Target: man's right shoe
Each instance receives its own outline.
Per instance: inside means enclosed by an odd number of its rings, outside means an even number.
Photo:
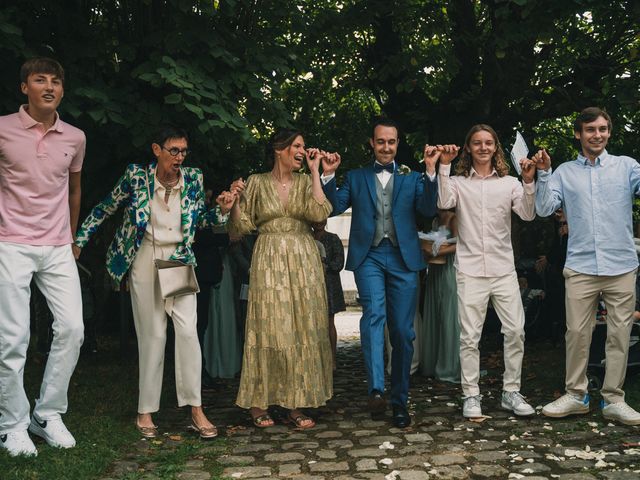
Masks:
[[[37,456],[37,450],[34,444],[30,438],[27,431],[23,431],[9,432],[5,434],[0,434],[0,448],[6,449],[8,451],[9,455],[13,457],[21,455],[28,456]]]
[[[542,410],[542,414],[548,417],[557,418],[562,418],[570,415],[585,414],[589,412],[589,406],[590,396],[587,394],[582,398],[567,393],[554,401],[544,406]]]
[[[52,447],[63,448],[71,448],[75,446],[76,442],[73,436],[68,430],[60,418],[56,419],[42,421],[33,416],[29,428],[29,432],[42,438]]]
[[[463,416],[466,418],[477,418],[482,417],[481,402],[481,398],[480,394],[475,396],[471,396],[463,398]]]
[[[374,390],[369,394],[368,404],[368,408],[371,413],[381,413],[385,412],[386,408],[386,401],[382,393],[378,390]]]

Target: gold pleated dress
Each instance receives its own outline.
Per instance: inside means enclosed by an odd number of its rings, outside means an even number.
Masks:
[[[236,402],[242,408],[258,407],[265,409],[271,405],[279,405],[288,409],[321,406],[332,396],[333,364],[328,334],[327,302],[323,271],[318,249],[312,236],[310,224],[327,218],[332,209],[329,200],[319,203],[312,195],[310,176],[295,173],[286,208],[281,201],[271,173],[251,175],[240,203],[241,215],[240,220],[229,224],[230,231],[242,234],[257,230],[259,234],[254,249],[251,266],[242,371],[239,390]]]

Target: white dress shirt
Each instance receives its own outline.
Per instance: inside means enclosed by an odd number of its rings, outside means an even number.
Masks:
[[[440,165],[438,189],[438,207],[442,209],[456,208],[456,213],[458,224],[458,240],[456,252],[455,267],[461,272],[471,276],[488,277],[496,277],[508,274],[515,270],[514,259],[511,238],[511,210],[524,220],[533,220],[535,216],[535,182],[528,184],[520,183],[516,178],[509,175],[499,177],[495,169],[486,177],[481,176],[472,168],[468,177],[460,176],[450,177],[450,165]]]

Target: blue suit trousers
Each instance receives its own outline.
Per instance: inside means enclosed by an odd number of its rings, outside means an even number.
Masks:
[[[363,313],[360,323],[361,344],[368,377],[368,389],[370,394],[374,389],[384,393],[384,327],[387,322],[392,348],[391,403],[403,406],[407,404],[410,372],[415,334],[413,326],[416,304],[418,273],[408,270],[403,260],[399,249],[387,239],[383,239],[377,247],[371,247],[365,259],[354,273]]]

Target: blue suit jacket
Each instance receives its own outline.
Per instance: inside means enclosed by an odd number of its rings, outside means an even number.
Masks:
[[[332,216],[340,214],[352,206],[352,216],[346,269],[353,271],[357,269],[365,258],[372,245],[375,232],[376,214],[376,181],[374,167],[369,166],[347,172],[343,186],[337,188],[335,177],[322,188],[333,207]],[[432,216],[436,215],[437,183],[416,172],[400,174],[396,168],[394,176],[392,207],[392,216],[399,248],[406,267],[411,271],[418,271],[426,267],[421,249],[416,226],[415,214],[416,210],[425,216]]]

